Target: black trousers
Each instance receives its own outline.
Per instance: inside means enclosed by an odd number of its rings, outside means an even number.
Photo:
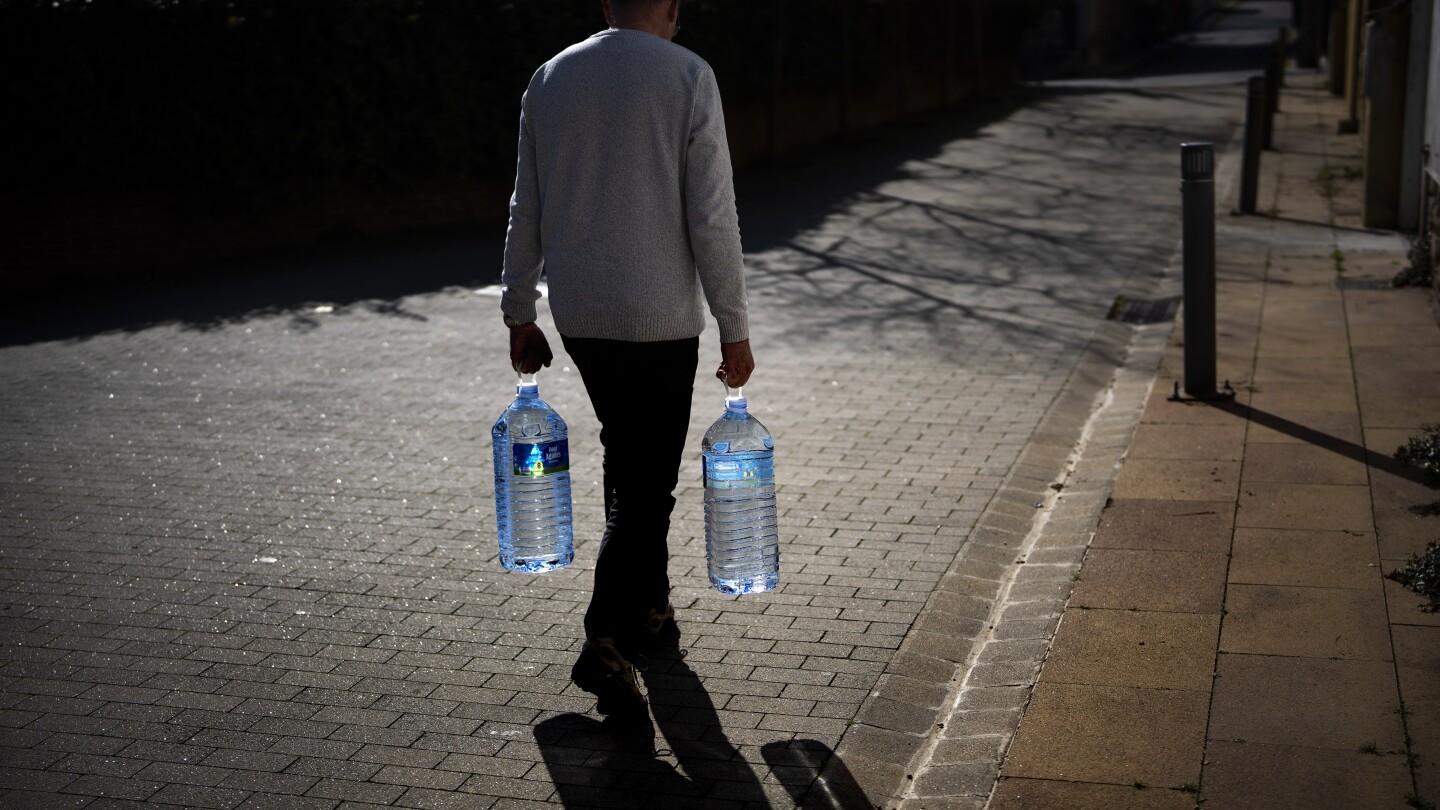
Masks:
[[[577,366],[601,426],[600,438],[603,449],[603,480],[606,522],[596,567],[592,597],[584,621],[587,638],[613,637],[623,650],[639,641],[643,621],[650,609],[663,609],[668,601],[668,530],[689,421],[698,355],[699,338],[654,342],[636,342],[562,336],[564,347]]]

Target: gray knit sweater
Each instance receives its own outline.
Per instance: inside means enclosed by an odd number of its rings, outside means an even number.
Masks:
[[[647,33],[622,28],[600,32],[558,54],[535,73],[522,100],[518,165],[504,258],[502,312],[519,321],[534,321],[538,279],[544,269],[555,324],[562,335],[649,342],[694,337],[704,330],[701,287],[725,343],[748,339],[743,263],[729,154],[718,87],[708,63],[688,50]]]

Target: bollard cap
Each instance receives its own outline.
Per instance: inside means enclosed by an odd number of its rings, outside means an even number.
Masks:
[[[1182,144],[1182,179],[1186,181],[1212,181],[1214,176],[1214,148],[1212,143],[1204,142]]]

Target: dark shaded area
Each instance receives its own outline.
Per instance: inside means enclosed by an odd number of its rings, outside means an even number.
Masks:
[[[655,724],[622,729],[580,714],[561,714],[542,721],[535,728],[535,738],[562,804],[567,807],[677,808],[772,808],[756,772],[725,736],[711,697],[679,651],[668,651],[653,656],[643,676]],[[767,744],[762,751],[773,773],[799,807],[832,810],[868,806],[856,782],[828,746],[816,740],[788,740]],[[658,727],[664,747],[657,749],[655,733]]]
[[[1132,324],[1152,324],[1172,320],[1178,311],[1181,300],[1177,295],[1155,299],[1132,300],[1119,296],[1106,318]]]
[[[564,714],[544,720],[535,727],[536,741],[564,806],[573,808],[598,806],[649,808],[692,806],[723,808],[768,807],[758,776],[725,736],[711,698],[678,651],[666,651],[651,658],[643,677],[656,725],[620,727],[579,714]],[[657,725],[667,749],[658,748],[655,733]],[[677,760],[673,766],[666,757]]]
[[[1315,446],[1326,449],[1385,473],[1422,485],[1431,486],[1423,470],[1400,462],[1390,456],[1377,453],[1362,446],[1292,421],[1280,416],[1231,400],[1217,400],[1204,403],[1209,406],[1290,436]]]
[[[505,222],[493,220],[442,231],[383,238],[344,238],[341,243],[281,251],[220,266],[200,265],[162,274],[155,272],[110,283],[74,284],[53,293],[9,297],[0,307],[0,346],[69,339],[172,323],[186,329],[213,329],[259,316],[303,312],[317,303],[404,315],[397,302],[405,297],[457,287],[483,286],[499,279]],[[1123,91],[1150,98],[1179,97],[1173,90],[1136,83],[1128,85],[1071,85],[1015,94],[1006,100],[970,104],[961,112],[908,117],[903,123],[789,153],[783,163],[743,170],[736,177],[744,245],[751,254],[782,246],[810,252],[820,267],[839,262],[858,274],[861,284],[893,284],[894,266],[918,273],[909,285],[921,308],[973,310],[926,287],[927,271],[904,256],[880,267],[842,255],[843,251],[795,245],[795,237],[892,180],[911,175],[901,167],[909,161],[928,161],[937,172],[967,174],[976,170],[946,165],[938,156],[946,142],[980,137],[987,126],[1007,118],[1036,99],[1071,94]],[[1043,267],[1059,252],[1084,262],[1102,260],[1114,247],[1097,235],[1052,233],[1027,215],[1012,223],[997,200],[987,199],[962,209],[896,197],[892,201],[897,210],[917,206],[938,226],[946,229],[987,268],[965,283],[997,287],[1017,283],[997,265],[1030,260]],[[1087,206],[1089,197],[1106,191],[1070,187],[1065,180],[1016,177],[1008,179],[1042,197],[1042,205]],[[1165,62],[1176,70],[1202,73],[1212,69],[1208,62],[1219,51],[1191,46],[1181,47]],[[1119,155],[1137,139],[1184,137],[1159,126],[1152,133],[1131,127],[1106,134]],[[685,38],[717,37],[721,29],[697,23],[694,4],[687,5]],[[1016,159],[1053,160],[1053,153],[1017,143],[1013,148]],[[1258,41],[1234,47],[1257,66],[1266,46]],[[755,280],[755,294],[764,294],[775,279],[761,271]],[[1005,181],[1004,170],[982,172],[988,178]],[[1051,290],[1059,301],[1067,300],[1065,289]],[[513,128],[513,112],[504,116],[507,130]],[[707,58],[715,56],[690,40]],[[1046,131],[1045,138],[1068,133]],[[1111,171],[1098,163],[1087,168]]]
[[[1198,72],[1260,71],[1265,56],[1279,33],[1278,27],[1272,28],[1267,25],[1268,19],[1258,16],[1260,10],[1252,8],[1229,12],[1214,29],[1195,33],[1188,36],[1183,48],[1165,50],[1136,68],[1131,75],[1141,77],[1183,75]]]
[[[1288,24],[1290,3],[1283,0],[1272,0],[1264,4],[1250,3],[1243,6],[1224,4],[1207,19],[1198,20],[1194,28],[1150,47],[1135,56],[1121,74],[1107,78],[1089,77],[1046,82],[1051,89],[1097,87],[1112,81],[1139,87],[1159,78],[1173,84],[1177,77],[1232,74],[1259,73],[1283,25]]]
[[[27,125],[0,132],[5,193],[153,189],[183,192],[195,205],[229,212],[300,202],[321,189],[385,188],[434,179],[502,178],[513,169],[518,100],[535,68],[560,50],[605,27],[596,0],[308,0],[8,0],[0,3],[0,64],[8,78],[7,113]],[[681,44],[707,57],[731,105],[767,104],[781,91],[812,97],[901,86],[910,71],[934,79],[974,72],[958,46],[970,41],[972,19],[946,0],[686,0]],[[987,60],[1009,60],[1034,12],[1056,0],[1009,0],[984,14]]]
[[[405,314],[398,302],[407,296],[459,286],[477,286],[497,281],[503,256],[504,222],[485,228],[452,229],[274,252],[267,256],[219,268],[192,268],[194,277],[167,274],[109,284],[78,285],[37,296],[13,296],[0,305],[0,346],[83,338],[116,331],[137,331],[163,324],[178,324],[187,329],[208,330],[268,315],[303,312],[313,306],[358,307],[389,314]]]
[[[515,161],[516,121],[521,91],[541,62],[605,26],[596,0],[515,3],[490,0],[0,0],[0,66],[11,79],[5,99],[8,116],[26,124],[0,131],[0,263],[9,268],[0,288],[12,294],[46,293],[117,277],[148,284],[148,274],[217,265],[275,247],[311,245],[329,239],[447,227],[501,215]],[[687,0],[680,43],[707,58],[724,90],[735,157],[742,164],[928,109],[1009,85],[1020,35],[1037,10],[1059,0],[960,0]]]
[[[762,747],[762,753],[772,772],[787,789],[796,807],[808,810],[843,810],[873,806],[843,761],[825,744],[812,739],[796,739],[788,742],[769,743]]]
[[[0,160],[8,194],[147,189],[164,189],[205,210],[235,212],[300,202],[319,190],[337,187],[383,187],[432,178],[461,178],[503,174],[514,154],[514,120],[521,92],[535,66],[561,48],[603,26],[598,3],[512,3],[495,0],[231,0],[8,0],[0,4],[0,63],[8,77],[7,112],[27,126],[6,128]]]
[[[316,303],[394,312],[399,298],[457,287],[477,287],[499,282],[506,222],[492,220],[473,225],[387,237],[354,238],[340,243],[285,250],[219,267],[191,268],[189,273],[152,274],[111,284],[74,285],[61,292],[9,297],[0,307],[0,346],[83,338],[110,332],[136,331],[162,324],[177,324],[186,329],[214,329],[256,317],[302,311]],[[1024,102],[1016,100],[978,104],[960,113],[928,116],[810,149],[776,166],[748,168],[737,173],[736,184],[745,250],[756,253],[782,244],[838,209],[862,191],[903,175],[898,166],[912,158],[936,154],[947,141],[973,136],[990,123],[1010,115]]]

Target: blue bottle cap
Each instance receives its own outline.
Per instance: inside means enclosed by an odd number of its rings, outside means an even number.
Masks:
[[[742,413],[747,412],[748,400],[743,396],[727,396],[725,402],[727,411],[739,412]]]

